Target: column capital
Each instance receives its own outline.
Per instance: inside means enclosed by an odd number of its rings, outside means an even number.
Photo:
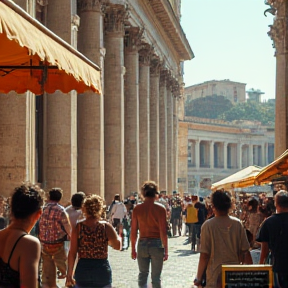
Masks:
[[[176,98],[180,98],[182,97],[181,90],[181,86],[177,79],[174,79],[173,81],[172,92],[174,97]]]
[[[162,69],[160,71],[160,85],[162,86],[167,84],[167,80],[169,79],[169,72],[171,72],[167,69],[163,69],[163,66]]]
[[[276,50],[275,55],[281,54],[280,55],[288,52],[288,47],[286,43],[286,38],[288,37],[287,32],[288,21],[287,8],[287,1],[283,0],[266,0],[265,4],[270,6],[270,8],[266,9],[264,13],[265,17],[267,12],[271,13],[273,15],[277,15],[274,19],[273,25],[269,25],[270,29],[271,30],[267,33],[273,41],[273,46]]]
[[[125,33],[124,42],[124,43],[126,51],[131,52],[139,51],[139,50],[141,47],[141,41],[143,37],[144,29],[145,28],[134,27],[133,27],[126,29]]]
[[[106,11],[104,20],[105,30],[105,35],[110,34],[125,35],[125,31],[124,26],[125,20],[127,20],[129,16],[128,7],[123,5],[116,4],[114,5],[110,5],[106,7]]]
[[[150,72],[152,75],[159,76],[160,74],[161,66],[162,64],[159,58],[158,57],[154,57],[152,56],[150,67]]]
[[[150,66],[152,57],[154,52],[154,47],[146,43],[142,43],[139,52],[139,59],[140,65],[146,66]]]
[[[99,12],[104,12],[104,5],[102,4],[106,3],[106,0],[77,0],[77,8],[79,12],[78,13],[90,11]]]

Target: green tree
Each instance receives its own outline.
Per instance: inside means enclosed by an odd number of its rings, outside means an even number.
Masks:
[[[275,105],[273,102],[263,103],[257,103],[250,101],[247,102],[243,103],[239,103],[234,106],[230,109],[226,111],[221,115],[220,114],[218,118],[228,121],[239,120],[243,120],[260,121],[262,124],[267,125],[274,125],[275,119]]]
[[[223,96],[221,96],[213,95],[195,99],[189,102],[186,102],[185,107],[185,112],[186,116],[190,116],[199,117],[203,118],[216,119],[226,111],[230,110],[233,106],[233,105],[230,100],[229,100]]]

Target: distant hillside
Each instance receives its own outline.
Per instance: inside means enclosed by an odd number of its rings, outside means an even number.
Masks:
[[[241,120],[245,120],[260,121],[264,125],[274,126],[275,120],[275,102],[257,103],[250,101],[243,103],[239,103],[233,106],[231,102],[223,96],[208,96],[196,99],[185,103],[185,116],[191,116],[212,119],[222,119],[226,121]]]

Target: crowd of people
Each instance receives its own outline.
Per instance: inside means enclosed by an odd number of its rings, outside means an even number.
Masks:
[[[286,244],[288,239],[288,193],[282,189],[273,197],[268,197],[263,193],[255,196],[245,195],[234,197],[227,191],[219,190],[204,198],[188,194],[182,197],[175,190],[171,196],[160,192],[156,183],[149,180],[142,185],[139,193],[133,193],[124,200],[116,193],[113,201],[108,207],[100,196],[94,194],[87,196],[82,192],[78,192],[71,196],[71,204],[65,207],[60,204],[63,194],[62,188],[53,188],[47,194],[37,186],[25,184],[15,188],[13,195],[7,199],[0,197],[0,287],[34,287],[52,288],[57,287],[57,279],[66,279],[66,287],[112,287],[112,273],[108,258],[108,246],[121,251],[127,250],[131,243],[131,258],[137,260],[139,269],[138,280],[138,287],[146,287],[151,265],[151,278],[153,288],[161,288],[161,274],[164,261],[168,260],[168,237],[186,236],[186,244],[191,244],[191,251],[200,253],[197,275],[193,285],[211,288],[222,287],[221,264],[272,264],[275,275],[275,288],[288,288],[288,272],[284,265],[288,255],[288,249]]]

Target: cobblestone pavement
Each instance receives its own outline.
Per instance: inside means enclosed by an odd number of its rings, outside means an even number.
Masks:
[[[162,275],[162,288],[192,288],[192,282],[195,277],[197,269],[199,257],[199,253],[191,252],[191,244],[186,244],[187,237],[181,237],[169,238],[169,259],[164,264]],[[120,252],[109,248],[109,259],[113,275],[113,288],[138,288],[137,284],[138,268],[137,261],[133,261],[131,258],[131,249]],[[63,287],[64,283],[62,279],[59,286]],[[152,287],[150,283],[148,288]]]

